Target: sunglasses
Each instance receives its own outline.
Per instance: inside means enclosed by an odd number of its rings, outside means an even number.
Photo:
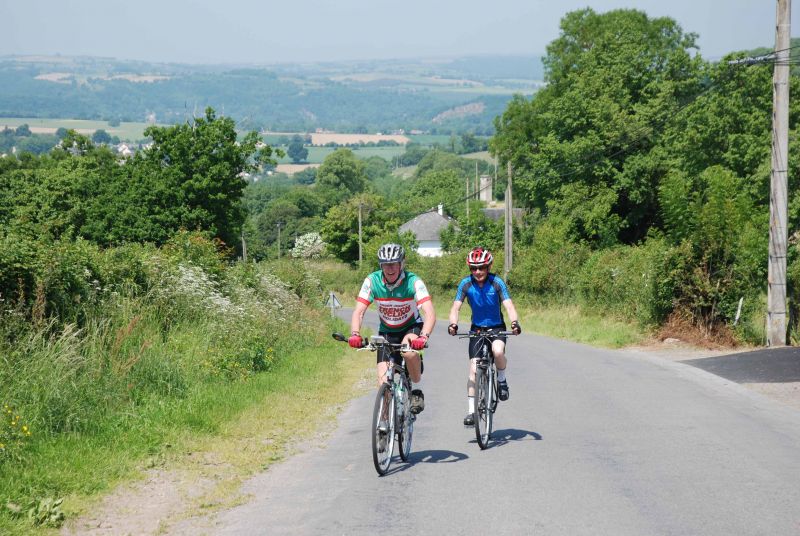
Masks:
[[[474,272],[477,271],[481,271],[488,270],[488,266],[487,265],[483,265],[481,266],[470,266],[470,271]]]

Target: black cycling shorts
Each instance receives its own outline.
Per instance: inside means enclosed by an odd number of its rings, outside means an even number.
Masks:
[[[379,335],[384,337],[389,342],[393,344],[398,344],[402,343],[404,338],[407,333],[420,334],[423,326],[421,322],[410,327],[408,330],[400,332],[379,332]],[[377,352],[377,363],[385,361],[387,356],[391,360],[395,361],[401,357],[398,353],[392,353],[389,347],[381,347]]]
[[[479,338],[471,338],[470,341],[468,354],[470,359],[477,357],[481,354],[481,348],[484,343],[485,339]],[[497,326],[485,327],[471,325],[470,330],[474,332],[477,331],[490,332],[506,331],[505,323]],[[505,343],[508,338],[504,335],[494,335],[489,339],[493,342],[495,340],[499,340]],[[489,347],[487,351],[491,351],[491,347]]]

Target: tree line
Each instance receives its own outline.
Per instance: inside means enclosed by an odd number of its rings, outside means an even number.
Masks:
[[[770,64],[743,65],[726,61],[747,55],[735,52],[720,62],[708,62],[697,52],[696,35],[684,32],[672,18],[650,18],[638,10],[616,10],[601,14],[588,9],[568,13],[561,22],[561,35],[548,46],[545,63],[547,86],[533,97],[516,96],[495,121],[496,132],[488,147],[500,162],[494,192],[504,192],[506,161],[512,165],[515,202],[528,213],[515,229],[515,264],[508,281],[529,296],[606,308],[649,325],[681,320],[710,333],[733,329],[738,337],[758,342],[762,332],[766,283],[772,89]],[[400,224],[441,204],[452,223],[442,236],[445,251],[456,253],[476,243],[502,250],[502,228],[480,211],[481,203],[464,195],[476,174],[496,174],[490,162],[465,159],[446,149],[411,146],[394,163],[375,157],[362,160],[343,147],[330,154],[319,168],[291,176],[268,174],[272,152],[252,132],[237,140],[234,122],[209,110],[203,118],[174,127],[148,129],[154,146],[121,163],[109,151],[73,134],[59,149],[38,158],[28,156],[0,161],[0,220],[8,233],[81,237],[101,245],[140,242],[164,243],[178,229],[199,229],[230,247],[231,257],[242,254],[243,239],[250,258],[261,260],[287,254],[302,236],[318,232],[331,255],[351,264],[358,260],[358,215],[362,216],[362,243],[367,253],[382,240],[400,240],[413,248],[414,237],[396,235]],[[793,324],[800,264],[794,245],[789,252],[789,282]],[[800,198],[794,193],[789,200],[790,231],[800,223]],[[459,269],[456,264],[427,278],[446,287]],[[796,192],[799,164],[790,156],[789,192]],[[394,172],[397,165],[416,165],[412,174],[400,180]],[[14,296],[15,277],[9,277],[0,292]],[[744,302],[744,321],[732,326],[740,299]],[[791,106],[790,127],[796,129],[799,108]],[[791,140],[790,155],[797,155],[797,141]]]

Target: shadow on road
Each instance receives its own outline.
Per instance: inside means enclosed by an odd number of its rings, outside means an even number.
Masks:
[[[422,450],[424,451],[411,452],[408,463],[403,463],[397,456],[393,461],[393,465],[385,476],[403,471],[417,464],[424,463],[452,463],[461,461],[468,458],[467,454],[446,450]]]
[[[469,457],[466,454],[447,450],[423,450],[425,451],[412,452],[409,460],[412,464],[421,463],[451,463],[461,461]]]
[[[534,440],[538,441],[544,438],[538,433],[530,431],[515,429],[502,429],[492,431],[490,442],[488,448],[492,448],[502,446],[512,441],[529,441]],[[472,442],[476,443],[478,441],[474,440]]]

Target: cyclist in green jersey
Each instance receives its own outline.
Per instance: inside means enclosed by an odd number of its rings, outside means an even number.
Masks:
[[[368,307],[373,301],[377,302],[378,314],[380,319],[379,334],[393,344],[406,343],[414,350],[420,351],[424,348],[435,324],[435,313],[430,296],[424,283],[416,274],[405,270],[405,252],[399,244],[389,243],[380,247],[378,254],[380,269],[370,274],[365,278],[357,298],[351,321],[351,335],[348,341],[351,347],[359,348],[364,344],[360,332],[364,315]],[[411,410],[416,414],[424,410],[424,395],[417,385],[421,380],[422,362],[419,352],[403,352],[403,356],[412,382]],[[387,363],[383,354],[378,351],[377,362],[377,376],[379,385],[385,378]]]

